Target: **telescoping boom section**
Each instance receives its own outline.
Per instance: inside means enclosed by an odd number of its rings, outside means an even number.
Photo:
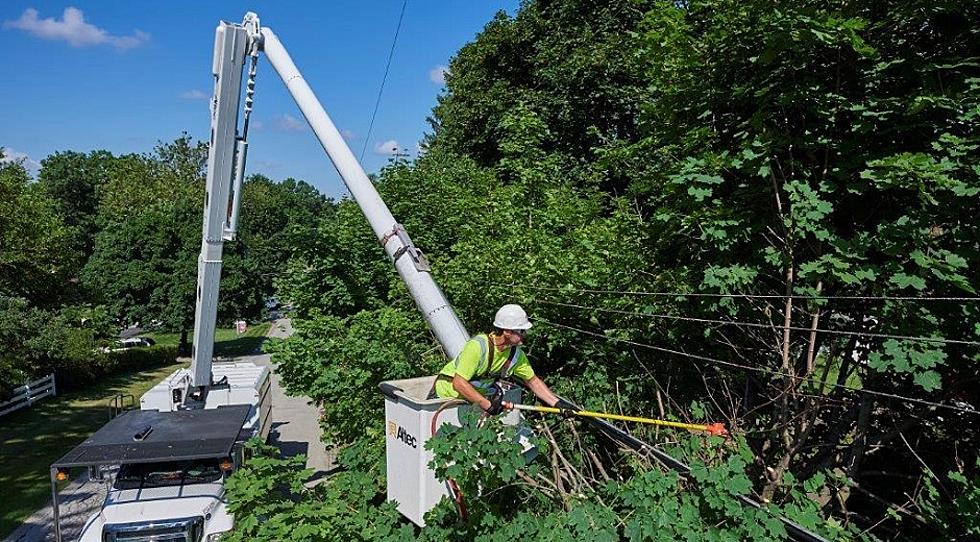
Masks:
[[[247,146],[248,117],[251,111],[258,55],[263,52],[284,83],[381,243],[425,319],[447,354],[452,357],[460,351],[468,338],[468,334],[443,293],[433,279],[425,256],[413,243],[407,231],[395,219],[341,135],[272,29],[261,27],[255,13],[248,13],[241,24],[221,22],[216,31],[213,64],[214,96],[211,106],[211,128],[202,244],[198,267],[198,280],[191,370],[192,386],[206,388],[212,384],[211,368],[223,242],[235,238]],[[244,109],[241,105],[243,71],[247,61],[250,65],[247,81]],[[240,128],[238,122],[241,111],[244,119]]]

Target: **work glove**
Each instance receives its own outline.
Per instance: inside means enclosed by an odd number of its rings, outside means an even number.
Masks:
[[[561,414],[563,418],[568,419],[575,417],[574,412],[579,410],[576,406],[567,401],[563,399],[559,399],[554,405],[555,408],[561,409]]]
[[[557,408],[575,411],[581,410],[571,403],[563,399],[559,399],[553,406]]]
[[[485,412],[490,415],[495,415],[499,414],[504,410],[503,403],[503,394],[499,393],[495,393],[489,397],[490,404],[488,408],[486,408]]]

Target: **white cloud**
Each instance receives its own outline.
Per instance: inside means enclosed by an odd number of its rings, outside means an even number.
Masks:
[[[249,130],[262,131],[264,128],[265,124],[261,121],[257,119],[249,119]]]
[[[388,140],[375,146],[374,149],[375,154],[382,155],[391,156],[397,154],[401,149],[401,145],[395,140]]]
[[[447,66],[443,65],[438,65],[429,71],[429,79],[434,83],[442,85],[445,84],[445,76],[449,70]]]
[[[20,152],[8,147],[3,147],[3,155],[0,159],[0,163],[16,162],[20,162],[31,175],[36,177],[39,171],[41,166],[39,162],[32,159],[26,153]]]
[[[192,100],[196,101],[203,100],[207,100],[209,97],[209,95],[202,91],[197,89],[191,89],[180,94],[180,98],[187,100]]]
[[[73,47],[81,47],[101,45],[108,45],[122,51],[137,47],[149,41],[151,36],[147,33],[139,30],[134,30],[133,34],[128,36],[118,36],[85,21],[83,12],[79,9],[73,7],[69,7],[64,10],[61,20],[50,18],[40,19],[38,11],[32,8],[26,9],[19,19],[5,21],[2,27],[22,30],[43,39],[65,41]]]
[[[306,123],[288,114],[284,114],[275,118],[274,123],[274,127],[280,131],[295,132],[304,131],[306,128]]]
[[[349,142],[355,139],[356,136],[353,131],[346,129],[342,129],[341,132],[342,137]]]

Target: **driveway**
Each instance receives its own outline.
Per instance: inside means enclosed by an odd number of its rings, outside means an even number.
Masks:
[[[256,354],[241,357],[234,360],[271,366],[273,370],[272,403],[272,428],[269,439],[270,443],[279,446],[284,455],[292,456],[302,453],[307,455],[307,467],[314,469],[313,481],[322,478],[333,466],[333,456],[327,452],[320,438],[319,415],[316,408],[310,404],[306,398],[286,396],[268,354]],[[86,519],[101,506],[106,494],[106,484],[87,480],[84,475],[72,482],[59,493],[59,498],[63,540],[72,541],[78,537]],[[18,529],[5,538],[3,542],[34,542],[51,541],[55,539],[53,528],[53,509],[50,504],[31,515]],[[276,319],[272,325],[268,336],[281,338],[291,336],[292,328],[288,319]]]
[[[306,397],[286,395],[268,353],[240,357],[236,361],[251,362],[272,367],[273,386],[272,391],[272,427],[269,438],[269,443],[278,446],[285,456],[306,454],[307,458],[306,466],[315,470],[313,478],[319,478],[333,467],[333,455],[328,453],[320,437],[319,413]],[[284,338],[290,336],[293,332],[289,319],[279,319],[274,321],[268,335],[269,337]]]

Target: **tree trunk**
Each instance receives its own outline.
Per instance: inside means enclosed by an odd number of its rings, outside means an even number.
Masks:
[[[849,464],[847,467],[847,477],[853,480],[859,480],[859,475],[861,466],[867,446],[868,440],[868,425],[870,421],[870,417],[872,402],[867,395],[862,395],[861,403],[851,451]]]
[[[817,339],[817,330],[820,318],[820,310],[818,307],[813,313],[811,323],[811,329],[806,359],[806,370],[805,375],[808,376],[813,372],[815,358]],[[822,280],[819,280],[816,286],[816,291],[818,295],[822,292]]]
[[[788,264],[785,277],[786,285],[786,296],[785,300],[783,329],[781,345],[781,362],[780,371],[783,376],[783,383],[778,402],[779,413],[780,437],[783,453],[775,467],[768,472],[769,478],[763,490],[762,496],[764,501],[770,501],[778,488],[782,485],[783,474],[789,466],[793,451],[793,438],[790,421],[791,416],[790,411],[791,406],[790,395],[795,388],[794,367],[790,360],[791,338],[790,329],[792,322],[794,275],[792,254],[790,250]]]

